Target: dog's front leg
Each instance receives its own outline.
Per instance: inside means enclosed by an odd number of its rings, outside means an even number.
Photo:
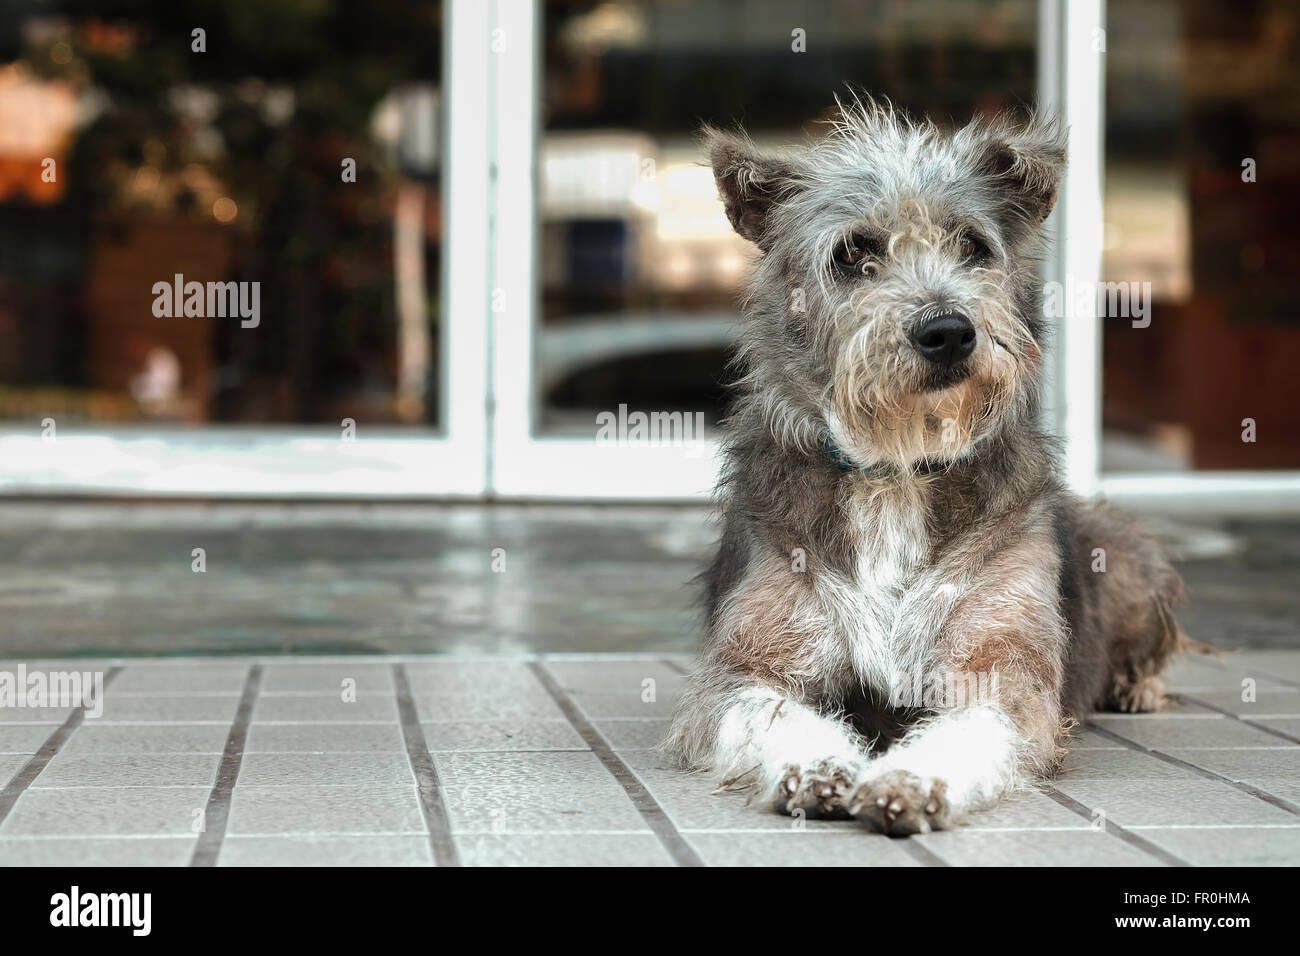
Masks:
[[[1008,714],[997,705],[983,704],[942,711],[913,728],[900,742],[869,766],[865,779],[846,802],[850,813],[888,834],[898,836],[949,828],[969,812],[990,805],[1017,785],[1027,743]]]
[[[769,686],[743,683],[720,687],[714,682],[700,681],[687,691],[679,705],[669,743],[688,766],[710,769],[718,776],[719,789],[742,792],[787,814],[802,809],[828,815],[844,812],[844,801],[860,778],[866,761],[862,742],[846,723]]]
[[[843,812],[843,805],[866,764],[866,744],[838,714],[835,705],[855,683],[849,660],[810,582],[813,573],[793,570],[783,554],[760,555],[713,613],[709,650],[679,699],[665,748],[677,754],[685,767],[712,771],[721,789],[748,792],[753,800],[787,813],[810,809],[825,814]]]
[[[864,780],[847,802],[851,813],[893,836],[951,827],[972,811],[987,807],[1017,787],[1051,771],[1057,762],[1062,719],[1060,696],[1068,634],[1058,610],[1055,585],[1056,562],[1042,558],[1041,542],[1031,537],[1014,550],[993,561],[954,609],[937,644],[933,668],[924,683],[932,689],[932,700],[924,702],[933,712],[869,767]]]

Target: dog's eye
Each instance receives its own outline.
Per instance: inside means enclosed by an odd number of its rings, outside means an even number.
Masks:
[[[838,247],[834,255],[834,262],[841,271],[847,274],[857,276],[863,275],[868,264],[872,261],[881,258],[883,253],[883,246],[880,241],[869,236],[855,235],[844,242]]]
[[[961,237],[959,248],[959,254],[964,261],[977,262],[985,260],[989,255],[988,247],[975,235],[968,233]]]

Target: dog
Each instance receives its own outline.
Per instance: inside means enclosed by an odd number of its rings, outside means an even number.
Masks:
[[[726,428],[719,496],[723,525],[719,550],[703,578],[708,637],[701,663],[688,680],[664,745],[687,768],[715,772],[723,790],[739,790],[788,814],[855,817],[894,837],[943,829],[1056,772],[1073,726],[1093,710],[1151,711],[1166,703],[1160,672],[1173,653],[1195,647],[1172,616],[1183,585],[1156,542],[1116,509],[1076,498],[1058,477],[1056,444],[1040,427],[1039,396],[1045,334],[1039,266],[1045,229],[1066,164],[1066,136],[1061,124],[1039,116],[979,118],[952,133],[856,94],[840,106],[827,136],[809,146],[761,150],[743,133],[705,127],[703,135],[719,193],[734,229],[761,249],[744,302],[734,403]]]

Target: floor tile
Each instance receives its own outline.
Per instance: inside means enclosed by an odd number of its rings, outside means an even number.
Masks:
[[[354,691],[358,699],[372,694],[388,695],[394,692],[390,665],[343,661],[337,662],[319,662],[297,659],[282,664],[274,663],[265,668],[260,688],[261,694],[298,693],[309,693],[327,696],[339,696],[346,690]]]
[[[1201,866],[1295,866],[1300,859],[1300,825],[1293,828],[1253,827],[1157,828],[1138,831],[1142,837],[1194,865]]]
[[[0,792],[4,789],[12,778],[30,761],[31,756],[24,754],[0,754]]]
[[[0,837],[0,866],[43,867],[132,867],[136,866],[179,867],[188,865],[198,836],[178,836],[174,837],[95,838]]]
[[[654,751],[626,751],[619,754],[678,827],[683,830],[774,831],[788,831],[798,825],[797,821],[757,805],[747,805],[745,796],[733,793],[717,794],[713,792],[713,776],[683,773],[671,757]],[[806,826],[818,830],[859,830],[862,826],[852,821],[809,820]]]
[[[56,729],[58,725],[29,724],[0,724],[0,754],[35,754]]]
[[[58,725],[64,723],[74,709],[70,707],[0,707],[0,727],[10,724],[35,724]]]
[[[672,858],[654,835],[641,833],[619,834],[601,834],[567,833],[483,834],[459,834],[456,839],[463,865],[471,866],[674,866]]]
[[[1091,719],[1098,726],[1118,734],[1128,740],[1151,749],[1164,750],[1168,748],[1273,746],[1278,738],[1225,716],[1197,716],[1177,717],[1161,715],[1148,715],[1128,717],[1097,715]]]
[[[232,835],[289,834],[307,833],[324,834],[416,834],[426,832],[415,787],[251,787],[246,785],[236,788],[232,796],[228,832]]]
[[[209,787],[176,788],[30,789],[21,794],[10,814],[0,827],[0,836],[183,836],[195,833],[210,794]]]
[[[127,722],[216,722],[228,725],[234,720],[240,698],[232,694],[210,695],[127,695],[110,690],[106,693],[102,714],[97,718],[87,717],[86,722],[100,724]]]
[[[230,728],[220,724],[101,724],[89,722],[76,729],[60,751],[65,754],[86,754],[91,755],[143,753],[223,753]]]
[[[252,837],[227,835],[222,846],[217,866],[262,866],[279,867],[296,866],[329,867],[433,866],[433,859],[428,840],[425,836],[362,836],[358,837],[304,836],[262,836]]]
[[[161,664],[129,663],[109,686],[109,693],[153,693],[170,696],[183,692],[218,692],[241,693],[248,676],[249,667],[243,664],[177,663]]]
[[[1223,782],[1196,777],[1185,780],[1177,779],[1137,781],[1091,780],[1060,780],[1056,787],[1092,811],[1102,810],[1109,820],[1123,827],[1221,825],[1225,822],[1283,825],[1298,819],[1285,811]]]
[[[1014,795],[988,810],[971,815],[964,828],[977,830],[1018,829],[1070,830],[1088,828],[1091,823],[1044,793],[1033,792]]]
[[[1056,783],[1083,780],[1136,781],[1171,779],[1186,779],[1194,773],[1146,752],[1130,750],[1086,750],[1067,753]]]
[[[923,865],[907,851],[902,842],[861,828],[858,832],[817,830],[811,821],[806,829],[763,833],[712,833],[688,832],[685,837],[705,862],[712,866],[801,867],[913,867]]]
[[[1170,754],[1234,781],[1241,782],[1286,801],[1300,810],[1300,746],[1288,749],[1278,748],[1250,750],[1195,750],[1175,751]]]
[[[567,720],[497,721],[448,721],[424,722],[422,726],[429,751],[500,751],[588,749],[584,740]]]
[[[1114,740],[1087,727],[1076,727],[1074,734],[1066,745],[1067,751],[1082,750],[1094,750],[1101,749],[1106,750],[1127,749],[1124,744]]]
[[[404,752],[406,748],[400,726],[395,724],[289,724],[255,723],[249,727],[244,753],[292,753],[371,752],[375,751]]]
[[[400,716],[393,695],[372,693],[368,696],[359,696],[354,699],[345,700],[336,695],[306,696],[260,695],[255,704],[252,718],[255,723],[280,721],[295,722],[336,722],[347,723],[373,721],[397,722]]]
[[[506,698],[521,695],[535,696],[545,691],[527,663],[507,660],[438,660],[425,663],[406,663],[404,669],[414,696],[462,695],[466,696],[485,695]]]
[[[670,721],[666,719],[607,718],[594,721],[594,725],[611,747],[616,750],[654,750],[664,740],[668,733]]]
[[[643,699],[641,691],[635,685],[615,690],[601,691],[576,691],[571,695],[588,719],[597,720],[609,718],[669,719],[673,713],[675,698],[659,690],[652,701]]]
[[[621,786],[593,753],[556,751],[547,753],[436,753],[434,759],[442,782],[454,832],[518,833],[539,832],[648,832],[646,825]]]
[[[1036,866],[1057,865],[1080,866],[1164,866],[1161,861],[1108,833],[1090,829],[1086,831],[979,831],[960,829],[911,837],[952,866]]]
[[[576,694],[595,692],[633,693],[638,699],[653,692],[657,696],[665,690],[675,693],[685,684],[685,677],[662,661],[653,659],[609,659],[581,660],[547,659],[544,666],[566,691]]]
[[[186,786],[213,787],[221,757],[216,753],[148,754],[92,754],[58,753],[30,786],[34,789],[89,787],[157,787]]]
[[[1293,740],[1300,741],[1300,718],[1292,717],[1260,717],[1255,721],[1264,727],[1287,734]]]
[[[415,699],[417,712],[421,721],[503,721],[524,722],[540,720],[565,720],[564,714],[546,691],[538,685],[526,690],[498,693],[484,690],[470,693],[462,692],[440,692],[432,696],[421,692]]]
[[[406,753],[378,752],[321,753],[246,753],[242,757],[237,787],[314,787],[335,786],[356,788],[399,788],[416,784]]]
[[[1300,717],[1300,689],[1292,688],[1259,689],[1253,694],[1254,700],[1242,700],[1243,693],[1239,690],[1220,692],[1206,692],[1189,695],[1194,701],[1227,711],[1238,716],[1253,719],[1264,716]]]

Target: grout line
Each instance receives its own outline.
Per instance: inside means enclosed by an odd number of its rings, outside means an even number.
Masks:
[[[1187,867],[1192,865],[1149,840],[1115,823],[1107,815],[1104,819],[1105,832],[1115,837],[1167,865],[1181,867]],[[1090,821],[1095,819],[1093,812],[1087,806],[1053,787],[1048,787],[1045,791],[1046,795],[1065,808]]]
[[[1138,752],[1147,754],[1166,763],[1189,771],[1204,778],[1227,784],[1238,790],[1294,815],[1300,816],[1300,807],[1255,786],[1237,781],[1208,769],[1130,740],[1115,732],[1105,728],[1089,724],[1090,728],[1121,743]]]
[[[902,850],[923,865],[929,867],[950,867],[949,863],[939,855],[919,841],[909,836],[900,841]]]
[[[1172,695],[1179,699],[1188,701],[1215,711],[1241,723],[1294,744],[1300,744],[1300,738],[1274,728],[1259,723],[1249,718],[1243,717],[1231,711],[1200,699],[1191,694],[1175,692]]]
[[[38,750],[0,792],[0,826],[5,821],[22,793],[28,789],[71,736],[84,722],[86,710],[84,704],[72,711],[63,723],[57,726]],[[122,667],[110,667],[104,674],[103,687],[105,691],[121,671]]]
[[[253,664],[248,671],[238,707],[228,735],[216,778],[204,810],[203,820],[204,828],[199,834],[189,865],[193,867],[215,867],[228,825],[233,790],[239,774],[252,712],[261,682],[263,670],[261,664]]]
[[[530,662],[530,668],[592,751],[621,786],[648,826],[677,864],[683,866],[704,866],[704,862],[678,829],[655,798],[582,712],[574,700],[540,662]]]
[[[403,737],[410,768],[415,777],[429,842],[435,865],[441,867],[460,866],[461,862],[457,846],[451,831],[450,820],[434,758],[428,747],[404,665],[400,663],[393,663],[392,672]]]

